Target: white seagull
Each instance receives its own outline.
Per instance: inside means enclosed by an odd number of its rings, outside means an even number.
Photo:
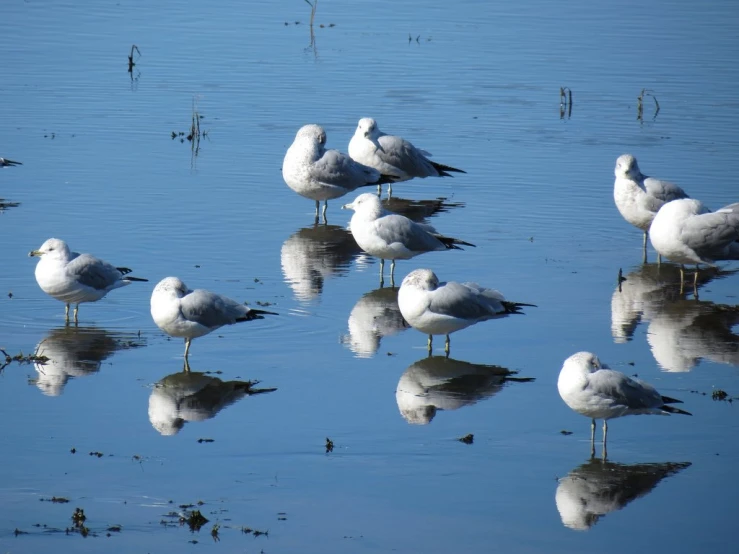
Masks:
[[[167,277],[159,282],[154,289],[151,298],[151,314],[154,321],[161,330],[173,337],[185,338],[185,358],[187,362],[191,340],[206,335],[223,326],[258,319],[263,319],[263,315],[278,315],[273,312],[248,308],[247,306],[222,295],[201,289],[191,290],[177,277]]]
[[[378,171],[353,160],[348,156],[336,150],[326,150],[326,133],[320,125],[310,124],[301,127],[285,156],[282,169],[283,179],[292,190],[305,197],[315,201],[316,205],[316,218],[318,217],[320,201],[324,201],[323,216],[325,218],[328,200],[338,198],[363,186],[392,182],[392,178],[384,176]]]
[[[348,147],[349,155],[356,161],[373,168],[385,175],[395,177],[397,181],[406,181],[414,178],[439,177],[453,176],[448,172],[467,173],[462,170],[434,162],[429,159],[430,153],[416,147],[408,141],[398,136],[388,135],[380,131],[375,120],[371,118],[361,118]],[[388,192],[392,194],[392,187],[390,183]]]
[[[342,206],[343,209],[351,209],[355,212],[351,218],[350,230],[357,244],[367,253],[381,259],[381,282],[383,277],[384,259],[391,259],[391,279],[394,283],[395,259],[409,259],[426,252],[456,249],[462,250],[461,245],[474,247],[473,244],[454,238],[441,235],[430,225],[417,223],[402,215],[396,214],[384,209],[378,196],[370,193],[365,193],[358,196],[352,203]]]
[[[595,419],[603,419],[603,436],[604,456],[607,437],[607,420],[629,415],[653,414],[658,415],[680,414],[689,415],[693,414],[668,405],[675,403],[682,403],[682,401],[660,395],[654,387],[642,381],[630,377],[621,372],[613,370],[601,362],[595,354],[585,351],[574,354],[566,359],[560,372],[557,386],[561,398],[572,410],[591,419],[591,456],[594,450]]]
[[[449,334],[465,328],[479,322],[520,313],[521,307],[534,305],[506,301],[499,291],[482,287],[475,283],[440,282],[435,274],[430,269],[418,269],[413,271],[404,278],[398,293],[398,303],[401,313],[410,326],[428,335],[427,347],[431,352],[433,335],[446,335],[445,352],[449,354],[450,344]]]
[[[35,278],[41,289],[54,298],[65,303],[65,319],[68,320],[70,304],[75,304],[73,321],[78,322],[79,303],[98,301],[112,290],[128,285],[135,281],[146,282],[146,279],[129,276],[131,269],[114,266],[89,254],[81,254],[71,251],[63,240],[51,238],[42,244],[40,248],[29,253],[29,257],[40,257],[35,269]]]
[[[691,199],[680,199],[665,204],[659,211],[650,228],[650,237],[653,247],[661,254],[678,264],[695,264],[697,269],[698,264],[713,265],[718,260],[739,260],[739,203],[734,203],[712,212],[699,201]],[[697,285],[697,270],[694,279],[694,285]]]
[[[629,154],[624,154],[617,159],[615,168],[614,197],[617,208],[626,221],[639,228],[644,232],[643,246],[645,259],[648,233],[651,224],[659,209],[666,203],[676,199],[689,198],[683,189],[669,182],[646,176],[641,173],[635,157]]]

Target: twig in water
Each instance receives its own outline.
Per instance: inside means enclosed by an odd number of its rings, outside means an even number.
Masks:
[[[653,91],[649,89],[643,88],[637,98],[637,121],[643,121],[643,101],[645,97],[649,96],[653,98],[655,105],[655,112],[652,120],[656,119],[656,118],[660,110],[660,106],[656,97]]]
[[[560,87],[560,119],[564,119],[565,113],[566,113],[568,118],[571,118],[572,106],[573,106],[572,93],[571,89],[568,87]]]
[[[134,43],[131,48],[130,54],[128,56],[128,72],[132,74],[133,68],[136,65],[133,59],[134,51],[137,53],[140,59],[141,55],[140,51]]]

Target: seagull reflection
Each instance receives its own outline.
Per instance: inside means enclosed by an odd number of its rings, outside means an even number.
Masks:
[[[281,250],[281,263],[284,279],[293,290],[294,294],[299,301],[310,302],[319,297],[323,289],[324,281],[328,278],[347,274],[353,260],[364,255],[348,229],[336,225],[316,224],[298,230],[285,241]],[[444,197],[431,200],[411,200],[394,197],[383,201],[384,207],[418,222],[439,213],[463,206],[463,203],[447,201]],[[374,259],[367,257],[367,263],[374,263]]]
[[[621,509],[634,500],[646,495],[654,489],[662,479],[676,474],[692,464],[688,462],[676,463],[647,463],[626,465],[598,459],[591,460],[574,469],[566,476],[560,479],[555,496],[556,505],[563,523],[566,527],[576,530],[587,530],[597,523],[600,518],[611,512]]]
[[[334,225],[315,224],[301,229],[289,237],[284,243],[281,250],[281,263],[284,277],[299,301],[306,302],[312,301],[320,295],[326,278],[347,273],[352,260],[360,254],[361,250],[348,230]]]
[[[731,306],[715,304],[711,302],[683,299],[662,305],[659,309],[655,309],[649,316],[650,321],[647,332],[647,339],[656,362],[665,370],[671,372],[687,372],[697,365],[702,357],[717,363],[739,366],[739,336],[731,330],[739,324],[739,306]]]
[[[614,291],[611,302],[612,316],[612,334],[615,342],[622,343],[631,339],[639,321],[649,322],[646,337],[656,361],[665,370],[675,372],[689,372],[703,357],[718,363],[739,365],[739,338],[731,329],[739,323],[739,307],[723,305],[687,298],[688,293],[681,289],[680,266],[669,264],[645,264],[627,275],[625,281]],[[701,287],[715,279],[719,279],[737,272],[708,268],[700,271],[697,287]]]
[[[438,410],[455,410],[488,398],[500,391],[508,381],[524,382],[533,381],[533,378],[519,378],[514,376],[518,373],[496,365],[475,364],[440,356],[429,356],[414,363],[403,373],[397,385],[396,399],[400,413],[408,423],[422,425],[430,423]]]
[[[178,433],[187,422],[202,421],[215,417],[221,410],[246,396],[276,391],[274,388],[262,389],[253,388],[259,382],[251,381],[227,381],[199,372],[193,372],[188,370],[166,376],[154,385],[149,400],[148,415],[152,425],[161,435],[173,435]]]
[[[70,377],[82,377],[99,371],[103,361],[119,350],[125,350],[145,346],[146,342],[140,335],[134,333],[112,332],[94,327],[83,327],[66,325],[52,330],[38,345],[35,352],[35,356],[46,357],[47,361],[34,363],[38,376],[33,381],[43,394],[50,396],[59,396]]]
[[[349,334],[342,337],[341,342],[346,345],[359,357],[364,358],[372,357],[379,349],[381,338],[401,332],[409,327],[401,315],[397,300],[398,288],[379,288],[363,295],[357,302],[349,315],[348,324]]]

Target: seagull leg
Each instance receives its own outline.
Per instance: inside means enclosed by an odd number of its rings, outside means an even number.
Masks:
[[[78,314],[79,304],[76,304],[74,310],[73,314],[74,322],[77,323],[78,323]]]
[[[446,335],[445,344],[445,353],[448,358],[450,351],[450,338],[448,334]]]
[[[648,232],[644,230],[643,239],[643,262],[641,263],[646,264],[647,262],[647,246]]]
[[[391,198],[392,194],[392,183],[388,183],[388,199]]]
[[[607,420],[604,420],[603,425],[603,447],[605,450],[607,439],[607,432],[608,428],[607,424]]]
[[[391,280],[394,280],[395,258],[391,262]]]
[[[661,263],[661,254],[658,253],[657,258],[657,262],[659,266]]]
[[[384,259],[381,259],[380,266],[380,288],[384,288]]]
[[[187,362],[188,359],[189,349],[190,347],[191,339],[187,338],[185,338],[185,345],[186,345],[184,357]]]
[[[433,339],[432,335],[428,335],[427,348],[429,355],[432,353],[432,345]]]
[[[383,185],[379,184],[376,186],[378,187],[377,192],[378,197],[381,197],[382,191],[382,186]]]
[[[189,363],[188,358],[185,358],[184,360],[184,364],[183,371],[188,373],[191,371]]]
[[[392,272],[391,275],[391,288],[395,288],[394,274]]]
[[[591,438],[590,442],[591,448],[591,458],[593,458],[595,454],[594,441],[595,428],[596,426],[595,419],[591,419]]]
[[[65,322],[68,322],[69,320],[69,314],[70,304],[67,303],[65,309]]]
[[[325,200],[322,212],[322,216],[324,221],[325,224],[326,222],[327,202],[327,200]]]
[[[316,207],[315,212],[315,216],[316,220],[319,216],[319,213],[320,203],[317,199],[315,202]]]

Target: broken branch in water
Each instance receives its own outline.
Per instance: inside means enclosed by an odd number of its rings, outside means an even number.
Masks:
[[[572,117],[571,116],[573,102],[572,97],[572,90],[568,87],[560,87],[560,119],[563,119],[566,113],[568,118]]]
[[[648,96],[653,98],[655,105],[655,110],[653,118],[655,120],[660,110],[660,106],[656,97],[653,91],[649,89],[643,88],[637,98],[637,121],[643,121],[643,104],[644,98]]]
[[[134,53],[135,51],[140,59],[141,55],[141,54],[138,48],[134,43],[131,48],[130,54],[128,56],[128,72],[132,74],[133,68],[136,65],[133,59]]]

